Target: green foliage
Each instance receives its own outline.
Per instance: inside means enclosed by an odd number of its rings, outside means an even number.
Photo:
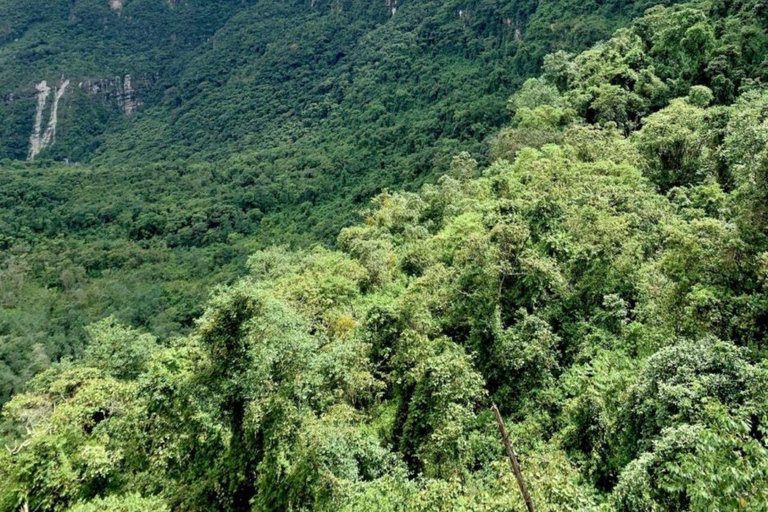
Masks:
[[[11,508],[25,501],[32,509],[63,510],[76,501],[91,498],[107,490],[121,477],[125,453],[135,432],[137,408],[133,399],[135,384],[119,382],[87,366],[71,368],[65,367],[45,371],[32,382],[30,392],[18,395],[4,407],[4,415],[16,425],[26,430],[23,442],[17,442],[3,465],[3,483],[2,496],[5,508]]]
[[[147,363],[156,344],[156,340],[152,335],[140,333],[134,330],[117,325],[113,316],[86,327],[90,339],[83,358],[85,363],[101,369],[117,379],[134,379],[146,370]]]
[[[129,494],[125,496],[110,496],[104,499],[97,499],[84,503],[78,504],[68,510],[74,512],[165,512],[169,510],[167,506],[162,500],[155,498],[144,498],[137,494]]]
[[[704,129],[704,110],[682,101],[674,101],[670,106],[645,118],[642,129],[637,132],[637,145],[649,166],[648,173],[655,183],[664,191],[677,186],[697,184],[702,181],[702,173],[705,177],[708,170],[706,166],[708,158],[706,140],[707,133]]]
[[[266,247],[256,238],[292,219],[264,213],[298,190],[279,197],[261,187],[248,150],[221,163],[158,164],[116,176],[104,170],[18,166],[4,175],[2,296],[2,367],[14,396],[3,406],[0,510],[343,510],[524,510],[489,405],[500,405],[538,510],[765,510],[768,502],[768,371],[765,340],[768,314],[768,152],[768,94],[762,85],[766,44],[761,5],[714,3],[652,8],[630,26],[576,57],[558,51],[547,58],[541,78],[528,80],[509,102],[512,123],[490,141],[493,163],[463,151],[444,164],[448,173],[415,191],[381,192],[359,224],[340,230],[336,248]],[[207,86],[180,92],[179,123],[199,123],[200,137],[225,137],[202,111],[183,106],[209,96],[227,113],[226,87],[268,88],[282,79],[260,75],[265,61],[287,65],[300,76],[327,76],[304,67],[310,55],[322,56],[354,31],[410,49],[381,55],[379,74],[415,45],[447,45],[445,55],[486,56],[467,34],[486,30],[478,19],[438,9],[435,19],[404,13],[365,31],[354,4],[335,4],[333,13],[305,14],[307,38],[337,30],[339,19],[359,21],[337,41],[298,38],[294,47],[270,44],[244,66],[259,79],[249,84],[236,70],[213,86],[228,45],[212,45],[218,58],[198,56]],[[247,8],[232,17],[238,25],[216,37],[233,38],[253,22],[283,25],[292,5],[266,5],[261,21]],[[168,286],[154,304],[125,284]],[[222,280],[203,306],[196,306],[195,287]],[[375,89],[363,74],[348,84],[350,96]],[[123,294],[133,301],[115,314],[100,302]],[[351,121],[349,129],[376,147],[384,142]],[[131,193],[112,202],[105,199],[115,183]],[[425,146],[406,144],[409,156],[436,143],[426,135]],[[77,345],[57,333],[83,329]],[[318,163],[329,142],[316,133]],[[406,26],[425,39],[403,37],[395,28]],[[291,160],[298,170],[315,169],[309,161]],[[414,100],[403,90],[392,94],[403,103]],[[156,111],[139,122],[149,128]],[[294,182],[277,173],[280,187]],[[216,154],[205,142],[199,154]]]
[[[245,271],[246,255],[275,243],[306,247],[318,241],[332,245],[340,229],[360,220],[356,212],[385,187],[415,188],[448,170],[455,152],[467,150],[486,163],[486,139],[508,120],[507,97],[538,69],[545,54],[554,48],[583,48],[646,9],[646,2],[576,2],[561,0],[554,6],[530,1],[406,2],[392,11],[393,2],[279,1],[57,0],[44,5],[32,0],[14,0],[0,7],[0,253],[0,338],[0,404],[50,361],[81,356],[87,336],[82,327],[111,314],[127,325],[146,327],[159,337],[188,332],[211,286],[231,282]],[[45,79],[53,87],[63,76],[72,82],[60,104],[55,142],[32,165],[10,162],[26,158],[35,112],[35,83]],[[136,98],[142,104],[129,119],[118,109],[118,91],[89,95],[87,84],[94,80],[118,81],[132,75]],[[544,108],[528,115],[520,132],[543,138],[572,115]],[[43,122],[50,113],[50,97]]]

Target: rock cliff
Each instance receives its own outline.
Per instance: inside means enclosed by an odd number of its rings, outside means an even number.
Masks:
[[[71,81],[62,77],[58,84],[52,87],[45,79],[35,85],[36,108],[32,124],[32,131],[30,138],[27,159],[31,161],[45,149],[55,143],[58,120],[59,103],[68,95],[73,93],[68,88]],[[137,81],[129,74],[112,78],[86,78],[78,82],[78,89],[88,96],[112,105],[120,110],[125,116],[130,117],[143,105],[145,97],[155,80],[154,76],[144,76]],[[6,94],[2,100],[6,103],[13,102],[18,96],[14,94]],[[54,96],[50,102],[52,91]]]
[[[129,73],[125,75],[112,78],[91,78],[85,79],[78,84],[79,88],[87,94],[91,96],[100,97],[103,101],[116,104],[126,116],[132,116],[143,103],[143,98],[154,82],[154,77],[149,76],[145,76],[137,80],[133,78]]]
[[[37,95],[37,101],[35,117],[32,133],[30,137],[30,144],[28,156],[28,160],[32,161],[41,151],[55,142],[55,137],[58,120],[58,111],[59,103],[66,91],[71,81],[62,78],[58,86],[54,87],[54,94],[53,103],[50,109],[49,118],[45,131],[42,130],[44,114],[51,90],[45,79],[36,85]]]

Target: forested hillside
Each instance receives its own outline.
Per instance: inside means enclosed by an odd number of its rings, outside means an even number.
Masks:
[[[768,367],[765,342],[768,310],[768,10],[761,0],[713,1],[653,7],[583,53],[556,51],[546,56],[539,76],[525,81],[506,103],[508,119],[496,110],[495,87],[469,93],[472,119],[489,119],[478,132],[434,137],[427,126],[442,124],[440,100],[395,116],[383,101],[380,124],[327,116],[329,133],[296,134],[294,149],[309,159],[335,147],[361,156],[376,149],[414,172],[407,176],[361,159],[361,169],[317,196],[271,214],[261,206],[233,207],[249,193],[260,194],[259,167],[272,149],[241,147],[218,127],[228,109],[223,90],[258,75],[258,64],[189,100],[220,104],[221,119],[181,106],[176,119],[200,130],[200,154],[184,141],[166,146],[147,135],[160,123],[162,106],[109,135],[92,157],[95,167],[17,164],[3,172],[3,301],[3,343],[35,343],[29,363],[48,367],[45,336],[14,334],[44,332],[54,320],[69,329],[114,307],[115,314],[85,327],[87,343],[76,359],[61,359],[36,376],[3,407],[5,450],[0,453],[0,510],[142,511],[146,510],[525,511],[489,406],[498,403],[511,433],[537,511],[767,510],[768,501]],[[360,221],[341,230],[334,246],[264,246],[292,232],[318,236],[310,220],[349,209],[347,189],[369,194],[366,182],[403,186],[377,195]],[[406,126],[425,140],[402,147],[371,137],[383,126]],[[520,82],[520,54],[497,60],[487,59]],[[306,169],[286,156],[283,190]],[[416,159],[421,148],[432,148],[422,187]],[[196,302],[200,284],[218,282],[207,302]],[[297,46],[295,56],[302,63],[323,52]],[[377,20],[363,35],[398,24]],[[329,165],[334,180],[343,180],[345,167]],[[149,163],[165,151],[180,161]],[[529,55],[556,43],[544,38]],[[117,151],[112,136],[132,145]],[[424,126],[407,122],[423,111]],[[121,168],[120,153],[137,163]],[[482,50],[461,59],[483,61]],[[249,86],[276,87],[265,78]],[[208,61],[231,69],[223,57]],[[603,11],[585,6],[587,18]]]
[[[3,135],[0,139],[0,156],[25,159],[35,112],[35,84],[45,79],[51,88],[71,80],[62,102],[56,142],[37,158],[118,163],[179,158],[209,161],[247,153],[252,158],[271,156],[292,171],[327,170],[320,155],[314,160],[303,154],[308,144],[322,144],[314,152],[338,154],[347,173],[359,172],[365,165],[351,160],[400,139],[395,159],[381,159],[403,172],[398,160],[409,157],[422,166],[409,172],[425,172],[431,167],[429,154],[417,158],[410,153],[436,151],[428,141],[478,139],[500,123],[507,95],[528,74],[536,72],[544,54],[553,49],[583,47],[607,35],[653,3],[601,2],[575,3],[561,0],[542,6],[528,0],[469,2],[330,1],[224,0],[209,2],[166,0],[58,0],[44,4],[30,0],[12,0],[0,7],[3,32],[0,49]],[[130,74],[141,118],[125,124],[109,115],[109,94],[114,97]],[[301,169],[287,159],[306,159]],[[362,148],[345,148],[362,142]]]
[[[643,12],[651,3],[558,0],[545,5],[527,0],[500,1],[277,1],[56,0],[8,0],[0,5],[0,342],[0,404],[37,372],[62,358],[80,356],[87,338],[84,327],[108,315],[165,339],[190,330],[214,284],[231,283],[245,273],[247,255],[276,243],[305,248],[316,242],[332,246],[340,229],[360,220],[358,212],[383,188],[414,190],[444,173],[456,152],[468,151],[483,164],[489,161],[488,139],[510,119],[507,97],[539,69],[544,55],[551,50],[585,48]]]

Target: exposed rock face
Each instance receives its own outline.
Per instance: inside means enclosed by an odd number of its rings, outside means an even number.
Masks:
[[[123,9],[124,0],[109,0],[109,4],[112,9],[115,10],[119,11]],[[180,1],[181,0],[167,0],[168,4],[172,7],[176,6]]]
[[[126,116],[131,116],[143,103],[141,99],[141,93],[151,87],[153,81],[152,77],[145,77],[136,83],[130,74],[122,77],[116,77],[112,79],[88,79],[79,83],[79,88],[89,95],[96,96],[100,96],[105,102],[115,102]]]
[[[62,78],[58,85],[53,88],[44,80],[36,84],[36,109],[27,159],[32,162],[38,154],[55,142],[59,103],[67,91],[70,81]],[[143,103],[141,97],[152,85],[155,77],[147,76],[137,82],[129,75],[109,79],[87,79],[79,82],[78,86],[86,95],[98,97],[103,101],[115,105],[127,116],[132,116]],[[17,99],[15,94],[6,94],[2,99],[7,105]],[[48,123],[43,121],[48,114]],[[49,100],[53,91],[52,104]]]
[[[33,131],[30,137],[30,146],[27,160],[31,161],[43,149],[42,144],[42,123],[44,111],[50,91],[46,81],[36,84],[37,96],[37,103],[35,119],[33,127]]]
[[[68,86],[71,81],[62,79],[62,81],[58,87],[54,89],[54,97],[47,126],[44,132],[42,130],[43,119],[48,98],[52,90],[44,80],[36,85],[37,95],[37,106],[33,131],[30,137],[30,147],[27,160],[32,161],[41,151],[55,142],[55,136],[58,117],[58,105]]]

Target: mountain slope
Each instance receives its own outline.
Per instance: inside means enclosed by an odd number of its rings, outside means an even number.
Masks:
[[[13,0],[0,5],[0,161],[0,238],[2,289],[0,316],[0,402],[50,362],[81,354],[87,324],[112,313],[121,321],[166,336],[188,330],[201,312],[208,287],[243,275],[247,254],[272,244],[333,244],[339,228],[357,221],[369,198],[386,187],[414,189],[446,170],[455,152],[467,149],[482,163],[488,156],[487,138],[508,119],[507,96],[537,70],[544,54],[551,49],[585,47],[651,4],[618,2],[445,1],[393,2],[184,1],[134,0],[117,3],[103,0],[40,2]],[[49,141],[30,164],[26,160],[41,98],[39,141]],[[56,96],[65,80],[70,81],[56,107],[55,133],[49,129]],[[46,81],[47,97],[35,88]]]
[[[35,114],[36,93],[34,85],[44,81],[53,89],[69,78],[70,83],[61,106],[61,121],[50,157],[57,159],[83,160],[99,145],[102,134],[119,127],[118,110],[127,108],[117,104],[119,97],[127,94],[127,101],[138,103],[151,102],[182,63],[235,13],[247,4],[239,0],[208,2],[175,2],[148,0],[95,1],[91,0],[42,2],[16,0],[0,5],[0,96],[3,100],[0,109],[3,131],[0,137],[0,158],[25,159],[29,154],[29,139]]]
[[[497,403],[509,426],[537,511],[764,510],[768,499],[768,350],[768,91],[764,85],[768,47],[763,3],[728,4],[696,3],[653,9],[607,41],[577,55],[558,52],[547,57],[541,76],[527,81],[511,99],[513,118],[491,143],[496,161],[483,167],[466,152],[455,155],[445,175],[417,191],[379,194],[364,221],[340,231],[336,250],[272,248],[252,254],[247,276],[214,292],[192,331],[186,336],[161,339],[108,318],[89,326],[83,358],[52,365],[4,407],[9,450],[0,453],[0,509],[113,510],[524,511],[525,506],[509,469],[490,406]]]

